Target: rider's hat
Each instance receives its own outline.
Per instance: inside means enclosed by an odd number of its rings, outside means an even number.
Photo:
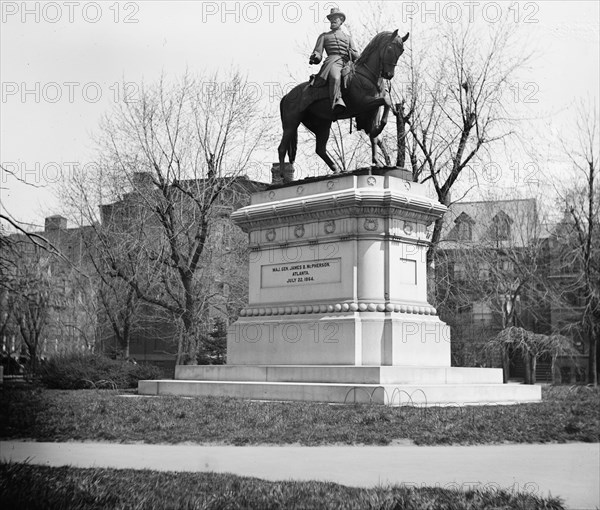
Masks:
[[[337,8],[331,8],[330,13],[330,14],[326,16],[329,21],[330,19],[330,22],[333,17],[340,17],[342,18],[342,22],[345,22],[346,18],[345,14]]]

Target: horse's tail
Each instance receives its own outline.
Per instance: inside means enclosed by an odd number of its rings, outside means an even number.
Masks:
[[[284,104],[286,100],[287,96],[287,94],[283,96],[280,101],[280,118],[283,125],[284,117]]]

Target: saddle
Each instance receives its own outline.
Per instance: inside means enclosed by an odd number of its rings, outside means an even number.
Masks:
[[[349,61],[344,64],[341,73],[342,82],[341,85],[343,90],[347,88],[354,77],[355,73],[355,65],[353,61]],[[309,86],[314,87],[323,87],[327,85],[327,81],[322,78],[317,74],[312,74],[309,78]]]
[[[341,72],[342,84],[342,89],[347,89],[355,74],[355,65],[353,61],[349,61],[344,64]]]
[[[318,88],[320,87],[324,87],[327,83],[327,81],[322,78],[317,74],[311,74],[309,78],[309,86],[312,87]]]

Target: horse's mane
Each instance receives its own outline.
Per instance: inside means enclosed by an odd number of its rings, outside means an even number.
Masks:
[[[371,54],[379,48],[382,39],[386,38],[390,38],[393,32],[385,31],[377,34],[369,43],[365,48],[357,60],[355,65],[360,65],[364,64],[370,58]]]

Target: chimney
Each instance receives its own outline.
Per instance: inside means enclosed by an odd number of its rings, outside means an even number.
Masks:
[[[45,217],[45,231],[49,231],[64,230],[67,228],[67,219],[59,215],[53,215],[55,216]]]

